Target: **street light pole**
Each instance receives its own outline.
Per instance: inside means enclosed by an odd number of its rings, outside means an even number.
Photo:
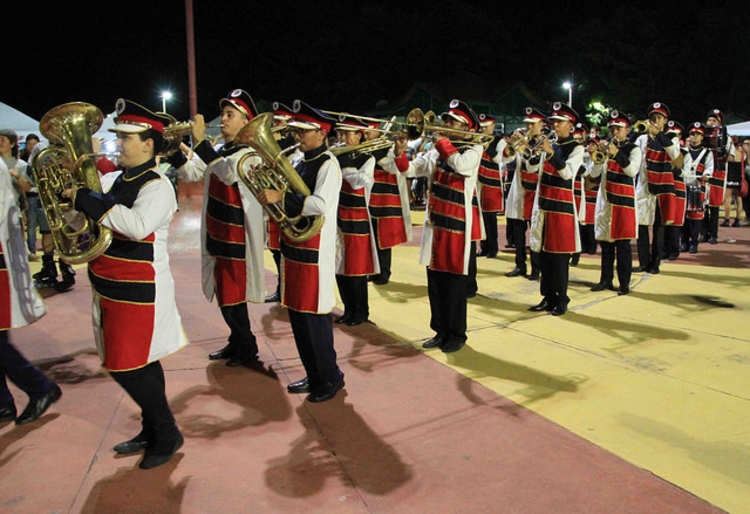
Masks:
[[[567,81],[562,84],[563,88],[568,90],[568,105],[572,107],[572,84]]]
[[[172,97],[172,93],[168,91],[164,91],[163,93],[162,91],[162,112],[166,113],[167,112],[166,107],[166,101],[171,99]]]

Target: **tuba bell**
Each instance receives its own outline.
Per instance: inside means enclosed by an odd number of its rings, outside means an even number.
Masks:
[[[285,150],[281,150],[273,135],[272,128],[273,113],[263,113],[246,124],[234,140],[238,143],[248,145],[256,151],[245,155],[237,162],[237,171],[240,178],[252,193],[256,196],[266,189],[273,189],[283,194],[290,189],[303,196],[308,196],[312,193],[287,158],[285,152],[295,150],[297,144]],[[296,243],[305,242],[320,232],[324,223],[323,216],[303,216],[289,217],[278,204],[269,204],[264,207],[270,218],[279,225],[282,232],[292,241]],[[258,155],[264,162],[245,173],[244,166],[245,160]]]
[[[112,231],[74,209],[71,200],[61,198],[61,192],[66,189],[84,187],[97,192],[103,192],[94,158],[92,135],[100,128],[103,121],[103,114],[96,106],[81,102],[73,102],[58,106],[46,113],[40,122],[40,133],[50,141],[50,146],[37,154],[32,163],[32,172],[44,213],[48,221],[55,246],[62,259],[72,265],[91,261],[105,252],[112,240]]]

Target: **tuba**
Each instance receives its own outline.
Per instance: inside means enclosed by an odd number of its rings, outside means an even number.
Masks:
[[[40,133],[50,141],[50,146],[37,154],[32,163],[32,172],[42,207],[49,224],[55,246],[62,260],[72,264],[87,263],[103,254],[112,241],[112,231],[74,209],[72,200],[62,199],[61,192],[66,189],[84,187],[97,192],[103,192],[94,158],[92,136],[101,126],[104,117],[98,108],[88,103],[73,102],[58,106],[46,113],[40,122]]]
[[[263,113],[246,124],[234,140],[238,143],[248,145],[256,151],[245,155],[237,162],[237,171],[240,178],[252,193],[256,196],[266,189],[272,189],[284,193],[290,189],[303,196],[309,196],[311,192],[287,158],[274,138],[271,126],[273,118],[273,113]],[[305,242],[320,232],[324,223],[323,216],[303,216],[289,217],[278,204],[269,204],[264,207],[270,218],[277,223],[286,236],[295,243]],[[243,166],[246,158],[259,156],[264,162],[245,173]],[[290,151],[296,148],[295,144],[285,151]]]

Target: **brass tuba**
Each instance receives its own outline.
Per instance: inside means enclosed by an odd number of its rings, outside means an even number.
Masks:
[[[50,141],[50,146],[37,154],[32,163],[32,172],[42,207],[49,224],[55,246],[62,259],[72,265],[88,262],[103,254],[112,241],[112,231],[74,209],[71,200],[61,198],[61,192],[66,189],[83,187],[99,192],[103,191],[94,159],[92,136],[101,126],[104,117],[98,108],[88,103],[73,102],[58,106],[46,113],[40,122],[40,133]]]
[[[303,196],[309,196],[311,192],[287,158],[274,138],[271,126],[273,118],[273,113],[263,113],[249,122],[235,138],[235,142],[248,145],[256,151],[245,155],[237,162],[237,171],[240,178],[252,193],[256,196],[266,189],[272,189],[284,193],[290,189]],[[305,242],[320,232],[324,223],[323,216],[303,216],[289,217],[278,204],[269,204],[264,207],[271,219],[276,223],[289,239],[296,243]],[[261,165],[254,167],[247,175],[244,170],[245,159],[258,156],[264,161]],[[287,151],[293,150],[297,146],[292,146]]]

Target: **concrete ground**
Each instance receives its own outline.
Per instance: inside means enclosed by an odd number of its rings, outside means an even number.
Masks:
[[[40,420],[27,426],[0,425],[0,513],[248,513],[310,512],[677,513],[750,512],[750,339],[748,335],[750,228],[721,228],[720,243],[663,265],[661,275],[634,274],[630,296],[588,290],[598,280],[599,256],[583,256],[578,267],[571,269],[571,309],[563,318],[528,312],[527,307],[539,302],[538,282],[503,276],[513,265],[513,255],[506,250],[494,259],[479,258],[479,296],[469,300],[469,342],[456,354],[420,350],[422,341],[431,336],[425,270],[417,264],[419,228],[412,244],[395,249],[391,283],[370,288],[371,324],[334,329],[339,362],[346,375],[346,390],[329,403],[311,404],[285,391],[286,384],[303,376],[285,310],[276,304],[250,305],[252,324],[261,348],[261,364],[253,368],[229,368],[205,356],[225,344],[227,330],[216,306],[201,295],[198,241],[200,198],[184,197],[173,225],[170,247],[180,309],[191,346],[164,360],[169,400],[187,442],[169,464],[146,472],[137,468],[140,456],[115,456],[111,446],[136,434],[141,429],[138,409],[101,367],[93,345],[90,323],[90,287],[82,266],[72,292],[46,296],[49,314],[35,324],[12,332],[12,341],[62,387],[64,395]],[[266,255],[268,291],[276,286],[274,264]],[[21,409],[26,397],[13,388]]]

